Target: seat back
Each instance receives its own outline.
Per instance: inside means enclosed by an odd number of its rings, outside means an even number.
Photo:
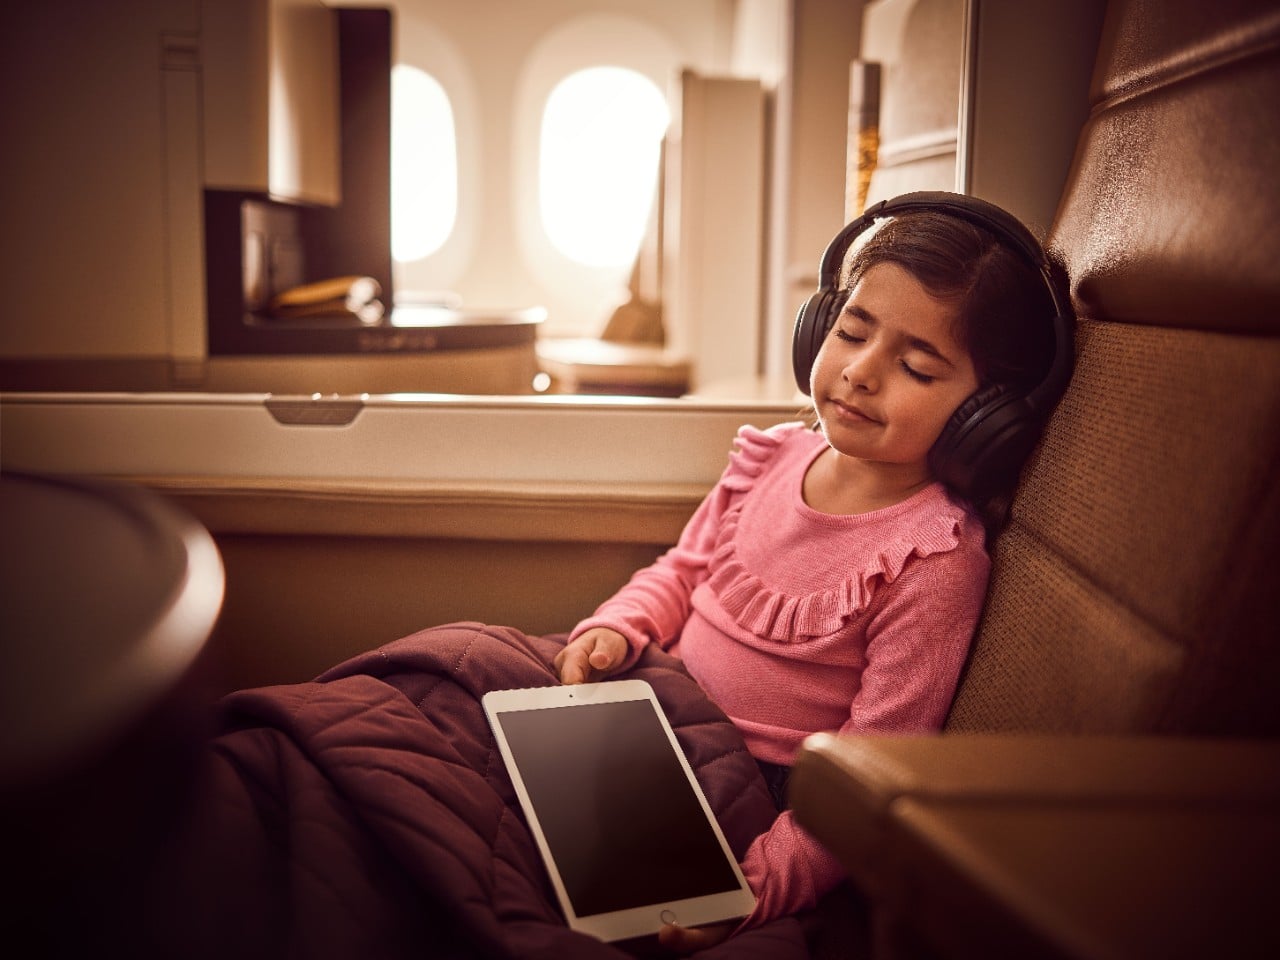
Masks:
[[[1108,9],[1091,90],[1092,106],[1048,241],[1068,265],[1079,323],[1077,373],[1020,482],[1009,525],[997,540],[987,608],[947,726],[948,730],[1260,735],[1280,733],[1280,495],[1280,10],[1273,0],[1113,0]]]

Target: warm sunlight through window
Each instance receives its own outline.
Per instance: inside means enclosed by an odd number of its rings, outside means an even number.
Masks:
[[[447,240],[455,225],[458,195],[456,138],[453,113],[446,92],[436,80],[419,69],[397,64],[392,70],[391,143],[392,254],[395,261],[406,262],[422,259],[437,251]]]
[[[539,200],[543,225],[553,244],[566,256],[589,266],[619,266],[631,262],[639,249],[654,197],[662,137],[670,120],[665,96],[651,80],[636,71],[615,67],[594,67],[569,75],[554,88],[545,105],[540,139]]]

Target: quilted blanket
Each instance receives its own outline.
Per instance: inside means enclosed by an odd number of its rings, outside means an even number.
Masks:
[[[481,708],[481,696],[492,689],[555,684],[551,662],[563,639],[528,636],[512,629],[462,622],[424,630],[346,661],[311,682],[241,691],[220,700],[215,734],[202,755],[194,802],[166,855],[145,925],[151,952],[183,957],[504,958],[624,958],[630,954],[661,953],[654,941],[607,945],[566,927]],[[737,856],[776,815],[762,780],[735,729],[674,659],[652,646],[628,674],[651,683]],[[806,956],[799,924],[789,918],[744,931],[702,955],[708,957],[785,958]]]

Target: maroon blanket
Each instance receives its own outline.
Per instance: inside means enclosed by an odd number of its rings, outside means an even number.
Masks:
[[[237,692],[224,699],[188,819],[168,852],[146,925],[157,953],[192,957],[374,957],[619,958],[624,952],[566,928],[479,702],[487,690],[554,684],[551,662],[559,642],[475,623],[427,629],[345,662],[313,682]],[[674,659],[652,648],[629,674],[652,684],[737,856],[771,821],[775,812],[754,763],[736,731]],[[781,958],[806,956],[798,923],[786,919],[737,935],[704,956]]]

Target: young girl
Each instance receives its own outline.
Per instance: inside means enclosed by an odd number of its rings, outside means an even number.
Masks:
[[[935,479],[929,452],[958,407],[979,390],[998,384],[1021,388],[1042,378],[1052,358],[1054,301],[1036,267],[994,234],[944,210],[910,210],[887,220],[853,252],[844,285],[848,297],[815,358],[809,382],[818,432],[797,421],[763,431],[743,426],[727,469],[671,549],[576,627],[554,664],[563,683],[594,681],[630,666],[649,642],[680,656],[690,673],[737,725],[780,805],[789,766],[804,737],[819,730],[849,733],[937,731],[944,721],[977,623],[990,570],[983,526],[975,507]],[[843,877],[840,865],[785,812],[750,848],[742,867],[759,901],[748,925],[811,907]],[[728,935],[730,927],[698,930],[665,929],[662,941],[682,951],[705,947]]]

